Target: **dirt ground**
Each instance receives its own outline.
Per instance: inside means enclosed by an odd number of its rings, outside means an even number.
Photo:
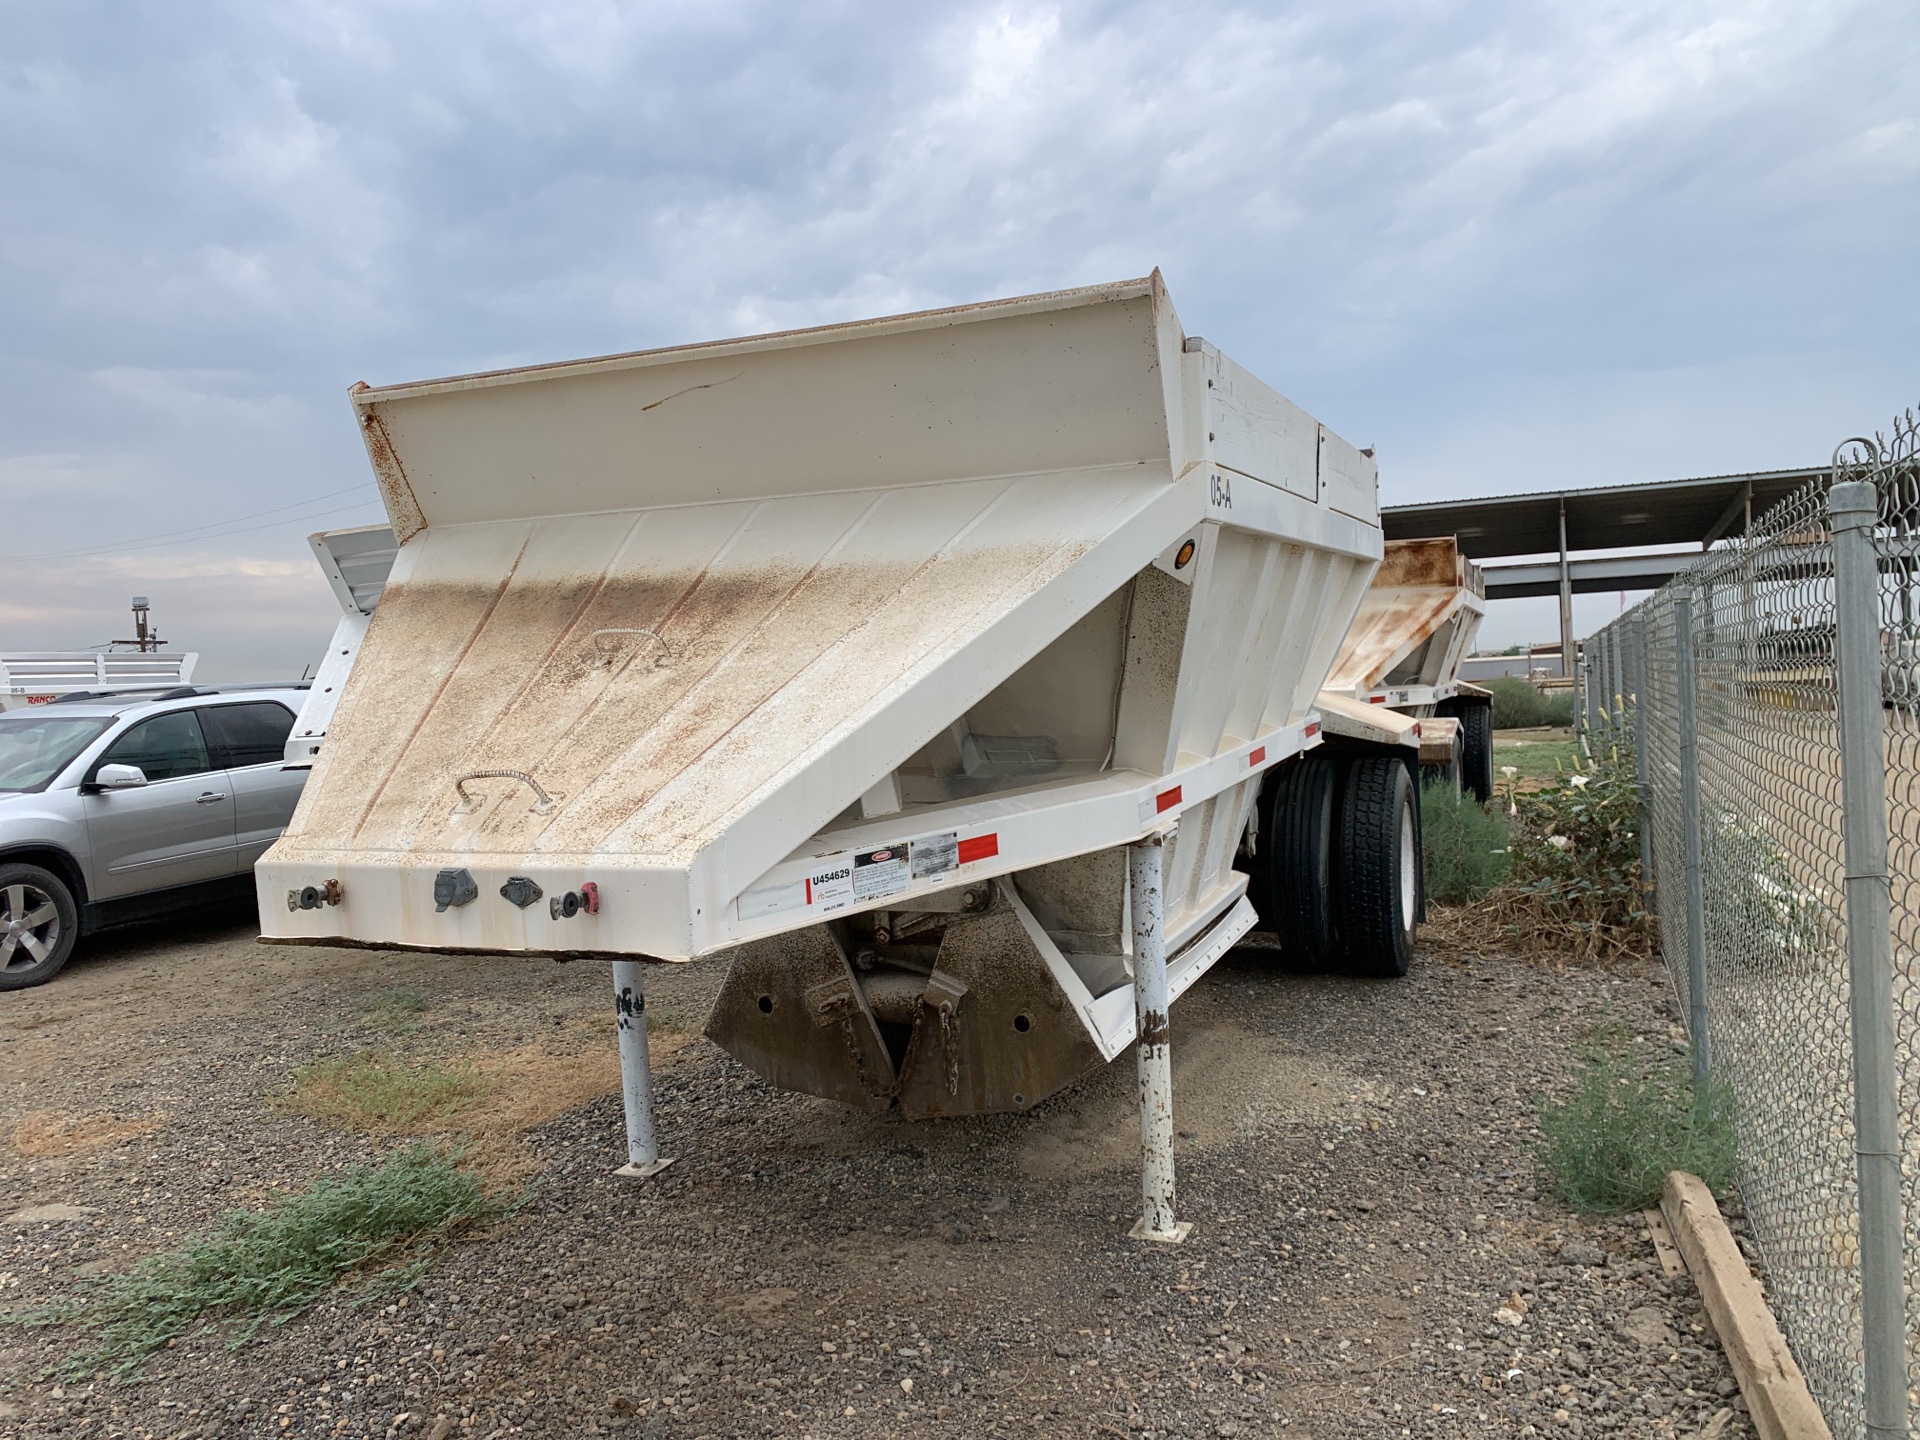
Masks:
[[[662,1134],[676,1165],[651,1182],[625,1181],[609,978],[602,964],[257,946],[250,914],[233,913],[100,939],[49,986],[0,998],[0,1308],[25,1307],[200,1232],[220,1215],[385,1153],[399,1141],[330,1128],[287,1109],[291,1072],[303,1062],[373,1048],[415,1057],[510,1058],[515,1070],[487,1139],[528,1196],[515,1216],[449,1247],[410,1295],[368,1306],[333,1300],[232,1350],[215,1334],[161,1352],[137,1379],[59,1383],[49,1368],[85,1341],[76,1331],[0,1328],[0,1432],[12,1436],[987,1436],[1744,1436],[1752,1431],[1689,1282],[1666,1279],[1637,1220],[1583,1221],[1538,1192],[1532,1098],[1566,1085],[1574,1042],[1593,1025],[1621,1023],[1653,1046],[1673,1043],[1667,982],[1655,967],[1573,968],[1441,918],[1403,982],[1286,974],[1258,951],[1237,951],[1175,1006],[1173,1028],[1181,1216],[1196,1225],[1185,1246],[1160,1248],[1125,1238],[1138,1198],[1132,1068],[1124,1059],[1027,1114],[917,1125],[772,1091],[697,1035],[723,971],[717,963],[649,970]],[[426,1007],[398,1030],[378,1028],[368,999],[399,983],[421,987]]]

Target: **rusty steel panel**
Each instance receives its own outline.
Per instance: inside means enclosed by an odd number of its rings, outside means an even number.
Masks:
[[[1055,1093],[1104,1063],[1077,1012],[1038,955],[1013,909],[1002,902],[983,916],[950,925],[942,941],[933,979],[943,982],[947,994],[964,987],[950,1018],[944,1021],[932,986],[901,1068],[899,1099],[902,1111],[911,1120],[1024,1110]]]
[[[710,1014],[705,1031],[708,1038],[774,1086],[839,1101],[871,1111],[885,1111],[892,1103],[894,1070],[886,1045],[856,976],[830,926],[816,926],[745,945],[734,951],[726,980]]]
[[[1466,609],[1478,615],[1484,606],[1484,584],[1478,568],[1459,554],[1454,538],[1387,541],[1382,562],[1365,596],[1324,687],[1331,691],[1359,694],[1379,687],[1393,669]]]
[[[1420,763],[1424,765],[1445,765],[1453,760],[1453,747],[1460,728],[1460,720],[1444,717],[1424,717],[1419,723],[1419,741]]]

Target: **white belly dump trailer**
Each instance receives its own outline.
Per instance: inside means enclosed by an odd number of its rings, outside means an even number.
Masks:
[[[1373,461],[1179,325],[1157,273],[1149,279],[820,329],[380,389],[356,386],[352,398],[399,546],[330,715],[304,716],[312,774],[290,827],[256,869],[266,941],[615,957],[632,1171],[654,1169],[637,959],[731,958],[707,1033],[774,1084],[918,1117],[1025,1109],[1139,1041],[1148,1175],[1144,1235],[1172,1235],[1165,1007],[1256,924],[1318,926],[1303,951],[1383,974],[1403,971],[1420,905],[1412,722],[1351,703],[1330,746],[1313,703],[1382,554]]]
[[[1383,557],[1328,677],[1327,691],[1420,719],[1422,760],[1430,778],[1442,779],[1486,801],[1492,794],[1491,692],[1459,679],[1461,662],[1469,654],[1485,612],[1485,585],[1480,567],[1460,553],[1454,537],[1386,541]]]

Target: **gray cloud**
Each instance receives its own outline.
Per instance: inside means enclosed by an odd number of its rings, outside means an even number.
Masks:
[[[210,673],[295,671],[318,651],[332,604],[299,539],[306,529],[378,518],[338,495],[226,539],[50,562],[31,559],[297,503],[365,480],[345,386],[655,345],[1165,270],[1186,322],[1381,456],[1388,499],[1804,464],[1914,396],[1912,242],[1920,212],[1920,119],[1911,84],[1920,31],[1905,3],[1678,4],[923,5],[7,5],[0,68],[0,384],[0,491],[7,503],[0,646],[89,644],[120,625],[125,591],[151,590],[169,629],[208,653]]]

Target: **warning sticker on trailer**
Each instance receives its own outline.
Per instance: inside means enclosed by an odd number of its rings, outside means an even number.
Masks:
[[[908,846],[905,841],[864,852],[856,852],[853,858],[852,887],[854,898],[864,900],[884,897],[906,889],[910,883]]]
[[[806,879],[806,904],[817,909],[830,910],[841,908],[853,902],[855,895],[854,872],[854,857],[851,852],[843,852],[818,862]]]
[[[958,840],[954,831],[914,840],[911,845],[910,873],[913,880],[930,878],[958,868]]]

